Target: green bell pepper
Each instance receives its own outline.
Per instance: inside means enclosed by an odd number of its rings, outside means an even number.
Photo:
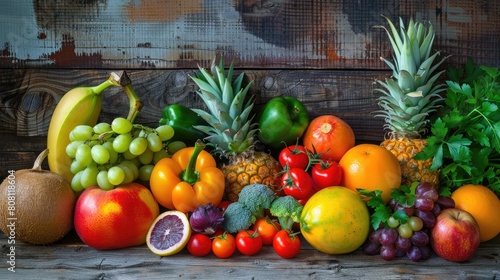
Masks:
[[[164,108],[160,122],[159,120],[160,125],[169,125],[173,128],[175,133],[171,141],[180,141],[184,142],[188,146],[194,146],[194,144],[198,139],[202,139],[208,136],[205,133],[193,127],[195,125],[203,125],[207,126],[209,124],[207,122],[192,110],[189,108],[179,104],[171,104]]]
[[[274,149],[280,149],[286,146],[296,144],[299,138],[301,138],[309,123],[309,119],[307,110],[303,104],[297,99],[293,97],[275,97],[268,101],[260,111],[257,118],[260,131],[258,135],[259,140],[268,147]]]

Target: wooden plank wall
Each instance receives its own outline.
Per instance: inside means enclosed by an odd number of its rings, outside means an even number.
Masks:
[[[274,96],[295,96],[304,102],[312,117],[324,114],[334,114],[346,120],[354,129],[358,142],[378,142],[384,138],[383,120],[374,118],[371,112],[377,110],[374,80],[388,77],[390,73],[380,57],[391,57],[390,45],[383,30],[373,26],[386,24],[382,14],[397,22],[399,16],[406,21],[411,17],[432,24],[436,32],[434,49],[441,51],[441,57],[450,56],[442,66],[461,65],[471,56],[478,64],[500,67],[500,1],[430,0],[414,1],[352,0],[232,0],[228,1],[204,0],[80,0],[76,1],[38,0],[3,1],[0,10],[0,134],[3,140],[0,149],[0,174],[6,174],[6,170],[29,167],[36,154],[44,148],[47,129],[53,109],[63,94],[75,86],[94,85],[107,78],[111,71],[124,69],[130,74],[135,90],[146,104],[137,121],[155,126],[165,105],[176,103],[197,107],[203,106],[193,92],[196,88],[189,77],[199,64],[207,68],[213,58],[224,56],[227,62],[234,60],[238,71],[244,71],[253,83],[251,91],[256,95],[257,108]],[[117,116],[127,114],[127,98],[117,88],[105,91],[102,120],[108,121]]]

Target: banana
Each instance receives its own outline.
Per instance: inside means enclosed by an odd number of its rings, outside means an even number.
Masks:
[[[109,79],[98,85],[93,87],[79,87],[72,89],[62,96],[54,111],[49,124],[47,140],[47,148],[49,149],[48,158],[49,169],[53,172],[60,174],[70,182],[74,176],[70,170],[70,166],[72,161],[66,153],[66,146],[70,143],[69,134],[77,125],[90,125],[92,126],[96,124],[102,108],[102,97],[101,93],[107,88],[111,86],[120,86],[119,82],[121,76],[111,72]]]

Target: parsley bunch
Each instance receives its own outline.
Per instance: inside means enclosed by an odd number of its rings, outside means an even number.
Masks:
[[[444,105],[438,116],[433,122],[430,129],[431,133],[427,138],[427,144],[423,151],[414,157],[419,160],[433,158],[431,170],[440,170],[441,194],[448,195],[454,190],[465,184],[479,184],[487,186],[500,196],[500,69],[475,65],[469,58],[463,70],[452,67],[448,69],[447,91]]]
[[[384,228],[389,228],[387,222],[391,216],[402,223],[406,223],[409,218],[405,211],[400,209],[394,210],[384,202],[381,196],[382,191],[378,190],[370,191],[358,188],[357,191],[362,195],[368,198],[366,202],[368,207],[372,209],[372,213],[370,219],[372,227],[374,230],[378,229],[382,224]],[[416,199],[415,190],[419,183],[413,183],[411,187],[403,185],[398,188],[391,188],[391,197],[394,201],[395,204],[398,204],[404,207],[413,207]]]

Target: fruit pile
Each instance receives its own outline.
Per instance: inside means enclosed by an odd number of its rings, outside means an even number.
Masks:
[[[70,170],[74,175],[70,185],[75,192],[80,192],[88,187],[97,185],[103,189],[110,190],[121,184],[127,184],[136,180],[149,181],[153,167],[160,160],[169,156],[186,145],[181,141],[168,142],[174,135],[173,127],[166,125],[161,125],[154,129],[146,126],[133,124],[125,118],[119,117],[113,120],[111,124],[103,122],[99,123],[94,126],[86,125],[77,125],[69,134],[70,142],[66,148],[66,153],[72,160]]]
[[[378,103],[382,109],[375,116],[384,118],[389,135],[381,144],[356,144],[354,131],[345,121],[333,115],[323,115],[310,119],[306,107],[294,97],[273,97],[258,112],[254,112],[255,96],[248,96],[251,83],[244,85],[244,72],[235,78],[233,63],[225,70],[223,60],[207,69],[201,67],[191,78],[198,88],[196,93],[204,103],[206,110],[173,104],[165,107],[157,128],[134,123],[143,106],[125,72],[112,73],[108,80],[94,87],[76,88],[68,92],[58,104],[51,119],[47,138],[49,171],[41,172],[37,163],[36,172],[19,171],[11,176],[27,177],[25,184],[58,185],[56,197],[54,189],[30,188],[41,192],[32,195],[37,198],[56,198],[28,200],[15,211],[31,223],[16,228],[21,237],[24,228],[40,233],[23,236],[23,241],[36,244],[56,242],[73,227],[83,242],[96,249],[114,249],[146,244],[155,255],[170,256],[186,248],[193,256],[206,256],[211,252],[219,258],[229,258],[237,251],[245,255],[255,255],[265,246],[271,246],[281,258],[292,258],[300,254],[301,239],[325,254],[345,254],[360,249],[370,255],[378,255],[387,260],[405,256],[414,261],[426,260],[434,253],[447,260],[462,261],[470,259],[480,244],[500,234],[500,208],[497,160],[500,149],[499,109],[500,69],[484,68],[473,70],[476,94],[472,97],[472,87],[451,82],[447,85],[436,83],[441,72],[433,73],[443,61],[433,64],[438,53],[431,54],[434,30],[412,20],[406,29],[401,20],[399,32],[389,19],[389,29],[385,29],[393,46],[395,62],[384,60],[393,71],[392,77],[377,83],[382,86]],[[102,103],[101,92],[111,86],[120,87],[129,96],[130,108],[127,117],[117,117],[109,123],[98,121]],[[464,103],[482,105],[470,111],[479,114],[472,120],[460,115],[458,109],[445,107],[462,98],[468,96]],[[440,106],[447,115],[436,119],[429,137],[424,135],[432,113]],[[2,199],[9,197],[9,178],[1,184]],[[0,214],[5,220],[8,202],[1,202]],[[55,212],[62,215],[51,221],[44,214]],[[55,233],[47,228],[64,230]],[[47,201],[53,201],[52,205],[42,205]]]
[[[367,241],[363,249],[366,254],[379,254],[384,260],[391,260],[398,256],[405,256],[414,261],[424,260],[429,258],[431,253],[430,238],[430,232],[436,223],[436,218],[442,210],[449,208],[454,208],[455,204],[452,198],[440,195],[435,187],[428,182],[423,182],[418,184],[414,184],[412,188],[402,187],[391,194],[392,198],[389,203],[389,208],[385,207],[385,203],[378,197],[372,196],[368,203],[375,211],[373,215],[372,222],[375,230],[371,232]]]

